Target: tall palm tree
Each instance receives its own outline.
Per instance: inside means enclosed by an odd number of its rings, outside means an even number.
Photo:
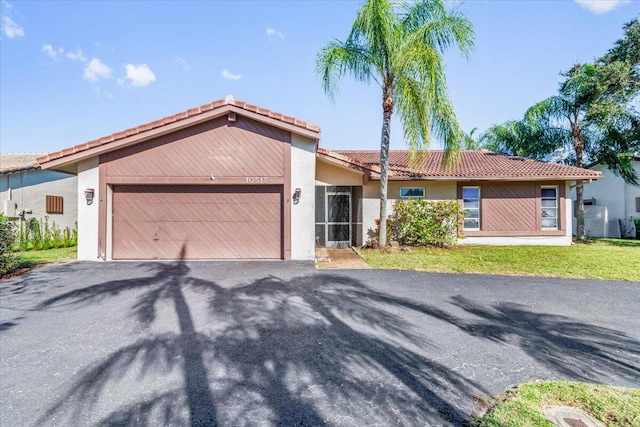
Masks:
[[[344,75],[350,75],[359,82],[370,83],[372,79],[382,90],[383,121],[381,135],[380,164],[380,219],[379,246],[386,247],[387,191],[391,118],[394,112],[398,114],[403,125],[406,144],[413,150],[428,147],[432,133],[441,140],[446,151],[445,162],[450,165],[456,158],[462,139],[462,133],[453,108],[448,97],[443,55],[448,48],[455,46],[467,57],[474,45],[474,36],[471,22],[456,9],[447,10],[443,0],[420,0],[410,3],[400,3],[393,0],[367,0],[360,8],[346,41],[332,40],[317,55],[316,71],[321,76],[325,92],[333,99],[337,91],[339,79]]]
[[[581,97],[581,82],[579,78],[570,78],[561,85],[558,95],[552,96],[532,106],[525,114],[525,121],[542,130],[538,142],[555,141],[563,145],[569,145],[575,155],[575,166],[583,168],[585,148],[590,145],[594,130],[585,120],[585,115],[589,106],[588,102]],[[576,216],[577,222],[576,235],[579,240],[586,240],[584,224],[583,185],[576,185],[576,192],[577,209]]]
[[[637,178],[631,165],[631,159],[638,146],[638,140],[632,134],[640,123],[637,115],[627,105],[614,102],[602,96],[602,90],[593,86],[602,81],[602,73],[609,70],[590,64],[577,64],[568,73],[563,74],[566,78],[561,84],[557,95],[552,96],[530,107],[521,121],[511,121],[493,127],[486,133],[489,148],[503,147],[511,154],[523,155],[528,157],[541,158],[557,149],[565,148],[571,154],[570,162],[575,166],[583,168],[585,160],[602,162],[614,172],[632,184],[637,184]],[[584,224],[583,186],[579,182],[576,188],[576,238],[582,242],[586,239]]]

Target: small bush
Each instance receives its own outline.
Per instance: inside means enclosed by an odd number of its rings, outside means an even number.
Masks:
[[[77,242],[77,230],[68,228],[60,229],[54,221],[50,226],[48,216],[39,221],[34,218],[21,223],[17,249],[22,251],[33,250],[43,250],[55,248],[68,247],[76,246]]]
[[[388,219],[389,240],[394,240],[403,245],[412,246],[425,246],[448,247],[456,244],[458,236],[458,229],[463,217],[463,213],[457,201],[453,200],[443,201],[433,201],[418,199],[401,200],[396,203],[393,214]]]
[[[15,270],[19,265],[18,257],[13,252],[13,248],[17,240],[15,223],[10,220],[4,215],[0,213],[0,277],[1,277]]]

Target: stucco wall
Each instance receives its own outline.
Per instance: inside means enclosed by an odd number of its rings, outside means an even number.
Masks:
[[[78,214],[78,251],[77,256],[79,260],[99,261],[98,246],[98,209],[100,197],[99,190],[99,160],[97,156],[83,161],[78,164],[77,206]],[[88,188],[93,188],[95,192],[93,203],[88,206],[83,192]]]
[[[315,141],[299,135],[291,134],[291,194],[284,197],[291,198],[291,260],[313,260],[315,256],[315,184],[315,170],[316,166],[315,153]],[[296,188],[301,188],[301,196],[297,205],[293,203],[292,195]]]
[[[17,206],[16,211],[22,210],[26,211],[31,210],[31,214],[25,214],[26,221],[31,218],[42,219],[47,216],[50,224],[54,223],[62,229],[66,227],[74,229],[77,217],[77,176],[59,172],[38,169],[14,173],[0,176],[0,209],[4,210],[4,202],[9,199],[9,193],[11,193],[11,198]],[[63,196],[63,214],[46,214],[46,195]]]
[[[364,173],[351,169],[328,163],[319,159],[316,161],[316,173],[315,177],[316,185],[335,186],[359,186],[363,185],[363,177]]]
[[[625,220],[628,225],[633,227],[633,222],[628,219],[633,218],[640,217],[640,212],[636,212],[635,207],[635,198],[640,197],[640,186],[635,186],[625,183],[623,179],[615,175],[608,169],[602,165],[596,165],[592,169],[602,172],[603,176],[600,180],[594,181],[584,186],[584,199],[596,198],[596,205],[602,206],[606,206],[608,220]],[[640,176],[640,161],[634,161],[634,168],[637,175]],[[575,200],[576,194],[575,189],[571,191],[571,198]],[[635,228],[631,228],[631,233],[635,236]],[[605,224],[605,230],[609,229]],[[575,218],[573,222],[575,224]]]

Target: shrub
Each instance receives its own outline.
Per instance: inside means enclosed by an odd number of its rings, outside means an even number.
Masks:
[[[68,228],[60,229],[54,221],[50,226],[48,216],[39,221],[34,218],[27,221],[23,221],[20,226],[20,234],[19,238],[18,249],[22,251],[33,250],[44,250],[53,248],[70,247],[77,245],[77,230]]]
[[[398,241],[401,245],[416,246],[427,246],[448,247],[453,245],[457,242],[459,225],[463,217],[463,213],[457,201],[453,200],[443,201],[431,201],[419,199],[401,200],[396,203],[393,214],[389,216],[388,225],[390,232],[390,240]]]
[[[16,228],[15,223],[8,219],[4,214],[0,214],[0,277],[1,277],[11,272],[17,268],[19,264],[18,257],[13,252],[13,247],[16,242]]]

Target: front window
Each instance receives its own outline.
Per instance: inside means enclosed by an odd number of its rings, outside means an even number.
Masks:
[[[464,222],[463,227],[464,230],[480,230],[480,187],[463,187],[462,193],[463,199]]]
[[[558,187],[554,186],[541,188],[541,229],[558,229]]]
[[[406,199],[409,198],[424,198],[425,194],[425,188],[423,187],[403,187],[401,188],[400,189],[400,198]]]

